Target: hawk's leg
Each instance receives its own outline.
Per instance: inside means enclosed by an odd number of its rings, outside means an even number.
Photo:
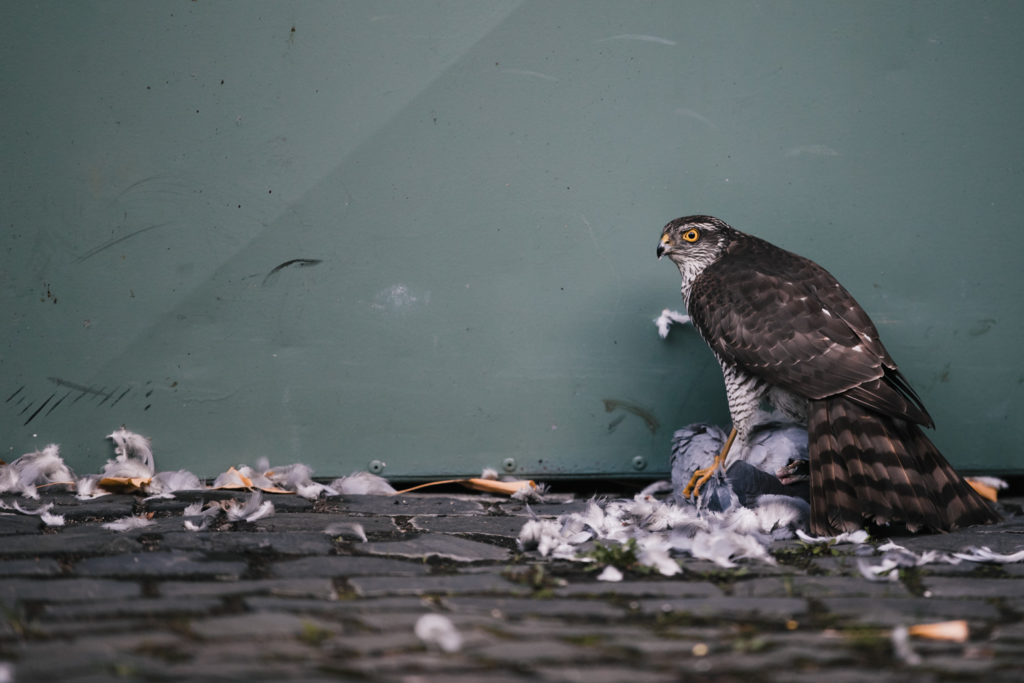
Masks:
[[[711,465],[708,467],[695,470],[688,484],[684,488],[682,492],[682,497],[698,497],[700,489],[711,477],[718,468],[724,466],[726,458],[737,434],[737,429],[733,427],[720,453],[714,459]]]

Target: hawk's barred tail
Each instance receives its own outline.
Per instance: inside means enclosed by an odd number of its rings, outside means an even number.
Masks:
[[[955,471],[917,425],[876,413],[841,396],[810,401],[808,425],[811,481],[811,531],[817,534],[830,535],[862,528],[867,521],[882,524],[904,524],[910,532],[922,529],[941,531],[1000,520],[998,514]]]

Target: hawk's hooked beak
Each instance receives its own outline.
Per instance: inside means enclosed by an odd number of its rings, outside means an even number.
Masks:
[[[670,250],[670,238],[668,234],[663,235],[659,244],[657,248],[657,256],[659,259]]]

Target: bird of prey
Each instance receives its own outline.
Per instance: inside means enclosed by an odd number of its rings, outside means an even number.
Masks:
[[[737,230],[716,217],[697,215],[674,219],[664,227],[657,250],[658,257],[667,256],[677,265],[682,277],[682,296],[692,323],[721,364],[733,429],[715,465],[723,464],[731,447],[743,450],[757,424],[768,419],[807,424],[812,533],[828,535],[855,530],[869,524],[903,526],[908,530],[946,531],[960,527],[999,520],[998,514],[957,474],[920,428],[933,426],[933,420],[880,341],[877,330],[863,309],[830,273],[812,261]],[[705,472],[684,491],[695,495],[711,472]]]

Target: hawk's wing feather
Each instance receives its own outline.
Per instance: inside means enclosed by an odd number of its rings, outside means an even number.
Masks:
[[[722,258],[707,267],[694,281],[687,306],[694,325],[719,357],[768,383],[812,400],[841,394],[875,411],[931,426],[931,419],[885,349],[872,322],[853,298],[827,271],[811,261],[751,236],[731,244]]]

